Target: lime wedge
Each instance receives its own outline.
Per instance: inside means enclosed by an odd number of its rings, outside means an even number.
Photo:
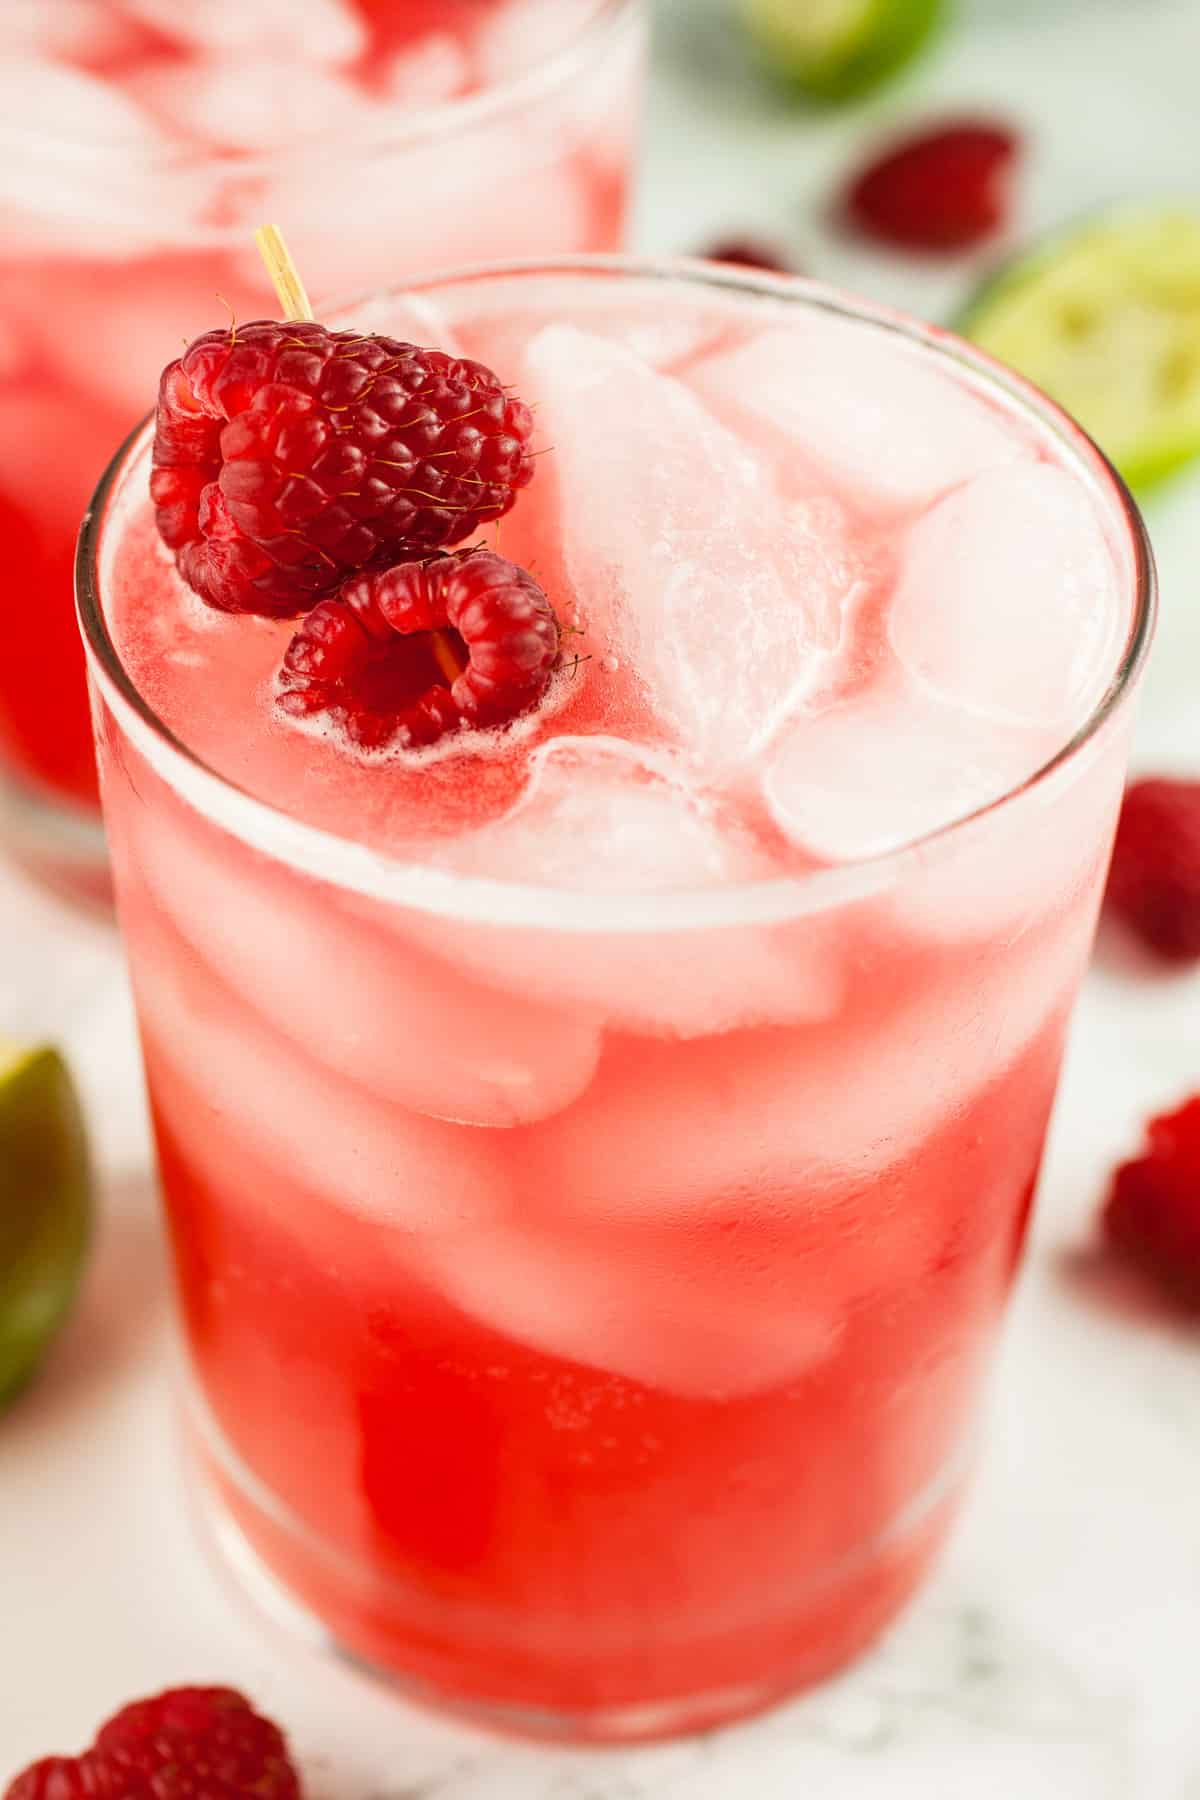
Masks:
[[[741,0],[745,23],[775,72],[813,97],[833,102],[854,97],[880,84],[918,52],[945,13],[949,0]]]
[[[961,333],[1042,388],[1081,423],[1132,485],[1142,490],[1200,452],[1200,215],[1186,210],[1156,208],[1116,213],[1078,227],[1005,271],[982,289],[956,324]]]
[[[90,1231],[91,1178],[84,1124],[74,1085],[63,1058],[52,1048],[22,1049],[0,1040],[0,1406],[14,1395],[33,1372],[71,1303],[83,1265]]]

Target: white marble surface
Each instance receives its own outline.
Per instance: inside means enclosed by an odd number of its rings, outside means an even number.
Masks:
[[[1084,1249],[1107,1168],[1133,1142],[1141,1116],[1200,1082],[1200,978],[1154,979],[1104,952],[1081,1003],[1032,1247],[998,1375],[983,1467],[970,1507],[936,1579],[885,1645],[847,1678],[755,1725],[682,1746],[607,1755],[528,1750],[489,1742],[398,1705],[344,1670],[300,1657],[242,1613],[209,1572],[186,1521],[171,1442],[164,1284],[130,1018],[117,948],[103,928],[79,921],[0,874],[0,1029],[62,1038],[86,1085],[105,1177],[104,1230],[82,1302],[41,1383],[0,1425],[0,1780],[36,1754],[77,1745],[124,1698],[181,1679],[227,1680],[244,1686],[290,1726],[317,1800],[909,1800],[1200,1800],[1200,1338],[1090,1274]],[[810,269],[916,307],[948,312],[973,279],[970,269],[918,270],[836,244],[820,223],[829,184],[859,133],[913,109],[989,103],[1027,122],[1035,137],[1025,219],[1039,229],[1113,195],[1182,190],[1200,165],[1195,97],[1200,7],[1159,1],[973,0],[964,27],[908,85],[855,114],[799,120],[741,79],[713,80],[714,35],[699,0],[678,0],[664,19],[641,235],[648,246],[690,248],[721,227],[755,227],[788,239]],[[1152,508],[1167,614],[1140,732],[1139,761],[1200,768],[1200,474]]]

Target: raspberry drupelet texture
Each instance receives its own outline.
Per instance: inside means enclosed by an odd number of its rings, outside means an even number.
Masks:
[[[1155,1117],[1148,1126],[1145,1153],[1117,1169],[1103,1216],[1104,1234],[1112,1249],[1144,1271],[1177,1300],[1190,1308],[1200,1309],[1200,1096],[1194,1096],[1176,1111]]]
[[[5,1800],[94,1800],[95,1796],[106,1791],[100,1783],[100,1772],[95,1765],[95,1759],[90,1753],[82,1757],[50,1757],[39,1760],[14,1779],[5,1791]]]
[[[279,1728],[253,1710],[246,1699],[233,1690],[221,1688],[180,1688],[128,1705],[103,1726],[90,1749],[77,1758],[50,1757],[34,1764],[9,1785],[3,1800],[187,1800],[300,1800],[301,1787]]]
[[[846,194],[845,211],[854,224],[868,235],[905,249],[948,252],[968,249],[990,237],[1004,222],[1009,208],[1009,177],[1019,146],[1016,134],[1004,125],[966,119],[921,132],[892,145],[858,174]]]
[[[559,625],[546,594],[528,572],[491,550],[478,548],[404,563],[346,581],[337,597],[322,601],[304,619],[285,654],[276,705],[285,716],[329,719],[362,749],[425,747],[460,729],[505,725],[537,705],[544,695],[559,657]]]
[[[216,609],[281,618],[296,616],[337,590],[346,576],[458,544],[507,511],[533,474],[531,413],[482,364],[384,337],[332,331],[317,323],[262,321],[204,334],[164,370],[159,391],[151,484],[159,531],[189,585]]]
[[[1108,906],[1162,959],[1182,964],[1200,960],[1200,780],[1153,778],[1133,783],[1125,796],[1114,847],[1107,893]]]

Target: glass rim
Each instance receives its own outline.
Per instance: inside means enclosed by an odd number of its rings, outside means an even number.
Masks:
[[[812,280],[685,259],[576,254],[554,259],[526,258],[445,271],[329,309],[333,315],[391,298],[513,277],[611,276],[788,301],[903,337],[939,362],[966,370],[1001,402],[1048,427],[1109,499],[1130,553],[1133,602],[1128,631],[1116,668],[1093,708],[1049,758],[1001,794],[903,842],[867,856],[794,874],[692,890],[598,890],[507,882],[391,855],[298,818],[236,783],[206,762],[158,716],[128,675],[108,629],[101,600],[99,560],[109,510],[150,438],[153,416],[134,428],[108,464],[82,522],[76,554],[76,608],[92,679],[136,746],[170,787],[204,817],[257,850],[315,879],[400,906],[476,922],[573,930],[639,931],[779,922],[853,902],[895,884],[931,850],[1045,786],[1093,741],[1136,688],[1153,636],[1157,607],[1156,571],[1145,524],[1125,481],[1082,427],[1030,382],[952,333]]]
[[[596,0],[574,36],[549,54],[501,80],[437,104],[414,107],[395,105],[396,118],[389,115],[381,128],[346,138],[344,148],[348,155],[399,150],[481,128],[567,85],[578,71],[589,66],[610,35],[641,14],[644,0]],[[128,139],[75,136],[63,130],[38,131],[7,127],[0,120],[0,151],[26,143],[42,154],[51,150],[101,162],[106,175],[123,168],[195,169],[217,162],[243,174],[272,169],[284,159],[290,163],[309,155],[328,157],[328,144],[322,137],[302,138],[279,149],[234,151],[171,141],[150,145]]]

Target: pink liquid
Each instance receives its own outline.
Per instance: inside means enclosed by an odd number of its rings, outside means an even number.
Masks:
[[[589,659],[526,727],[426,762],[355,763],[340,744],[278,725],[269,688],[288,629],[203,615],[156,549],[135,461],[105,531],[104,602],[122,661],[146,701],[225,777],[309,823],[419,866],[422,884],[386,897],[376,863],[269,850],[263,822],[223,811],[236,836],[193,809],[223,804],[203,782],[182,800],[144,729],[106,709],[99,732],[106,810],[139,1010],[204,1453],[226,1508],[265,1566],[351,1650],[438,1698],[520,1728],[616,1738],[685,1729],[755,1709],[841,1665],[874,1637],[917,1585],[942,1539],[969,1465],[981,1381],[1022,1243],[1070,1005],[1090,942],[1123,768],[1124,730],[1114,722],[1053,779],[901,863],[870,863],[891,831],[917,837],[1018,785],[1078,726],[1107,686],[1127,623],[1127,571],[1110,501],[1050,433],[863,323],[703,289],[598,276],[467,283],[435,295],[441,341],[488,360],[538,408],[551,457],[500,533],[507,553],[535,564]],[[1017,544],[1043,632],[996,642],[982,672],[956,657],[960,617]],[[941,435],[900,460],[914,381]]]
[[[75,534],[99,469],[152,402],[158,372],[183,342],[227,316],[259,318],[275,307],[252,247],[253,226],[270,217],[285,226],[315,299],[364,290],[409,272],[506,256],[617,248],[623,232],[635,130],[640,43],[635,11],[590,0],[460,0],[450,9],[420,0],[333,0],[306,18],[308,61],[291,70],[279,58],[280,9],[267,0],[243,7],[161,5],[158,0],[85,0],[71,16],[0,20],[0,105],[7,115],[0,206],[0,528],[5,546],[6,652],[0,672],[0,759],[25,788],[84,809],[96,806],[94,758],[71,594]],[[466,122],[466,107],[552,57],[562,47],[562,73],[528,98]],[[570,45],[591,35],[586,66],[569,65]],[[48,139],[53,122],[95,146]],[[421,130],[421,109],[449,107]]]

